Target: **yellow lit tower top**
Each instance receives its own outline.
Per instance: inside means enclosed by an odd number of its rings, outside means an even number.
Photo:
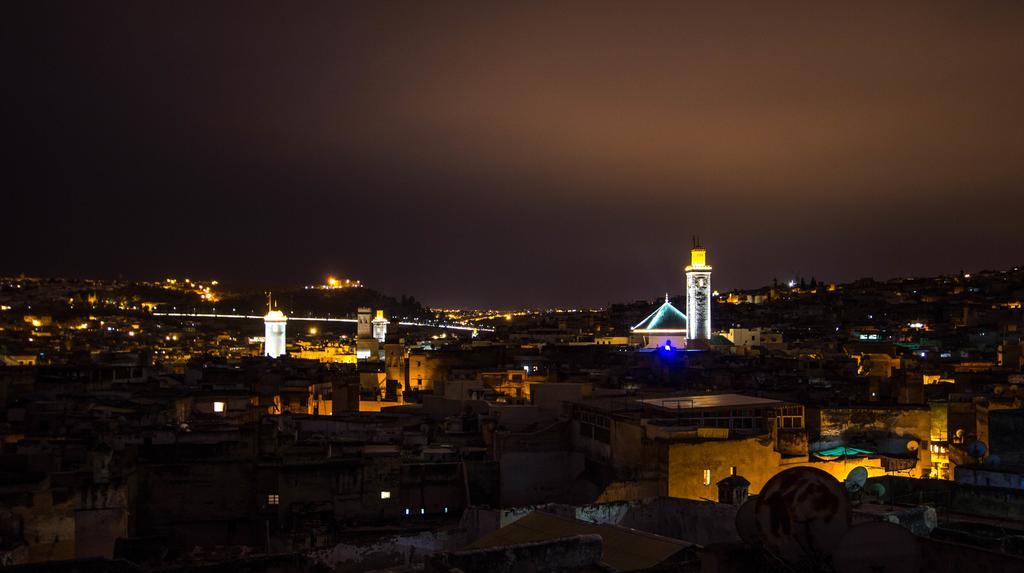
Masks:
[[[712,267],[706,264],[706,249],[700,244],[698,239],[694,238],[694,245],[690,252],[691,254],[691,263],[685,267],[685,271],[687,272],[695,270],[707,271],[711,271]]]

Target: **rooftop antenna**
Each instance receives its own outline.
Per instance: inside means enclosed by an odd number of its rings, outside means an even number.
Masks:
[[[268,291],[267,293],[268,299],[268,312],[269,312],[273,310],[272,297],[272,292]]]

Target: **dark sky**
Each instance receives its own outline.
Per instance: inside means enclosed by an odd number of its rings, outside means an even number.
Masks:
[[[432,306],[597,305],[683,290],[681,270],[693,234],[703,237],[719,289],[758,286],[798,274],[837,281],[1010,266],[1024,262],[1024,2],[890,3],[761,2],[693,7],[680,2],[464,3],[42,2],[6,2],[3,9],[4,219],[0,273],[130,277],[199,276],[252,285],[305,284],[333,271],[393,294],[410,293]]]

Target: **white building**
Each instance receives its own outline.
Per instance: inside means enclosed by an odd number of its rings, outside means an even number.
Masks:
[[[275,358],[286,354],[286,329],[287,317],[279,310],[274,310],[272,306],[272,300],[268,298],[268,313],[264,316],[265,330],[264,355]]]
[[[725,336],[730,341],[736,346],[741,347],[754,347],[758,346],[773,347],[780,347],[783,343],[783,339],[782,334],[773,330],[759,327],[757,328],[731,328]]]

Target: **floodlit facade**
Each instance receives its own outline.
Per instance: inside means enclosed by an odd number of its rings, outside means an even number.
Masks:
[[[694,247],[691,251],[691,262],[685,269],[687,290],[686,307],[686,315],[688,319],[688,340],[711,340],[711,275],[712,267],[706,263],[706,249],[696,242]]]
[[[375,318],[372,321],[372,332],[373,338],[377,340],[380,344],[384,344],[386,337],[387,329],[389,322],[383,315],[383,310],[377,310]]]
[[[265,335],[264,354],[272,358],[276,358],[286,354],[286,328],[287,318],[282,311],[272,309],[272,300],[268,300],[268,313],[264,316],[265,330]]]

